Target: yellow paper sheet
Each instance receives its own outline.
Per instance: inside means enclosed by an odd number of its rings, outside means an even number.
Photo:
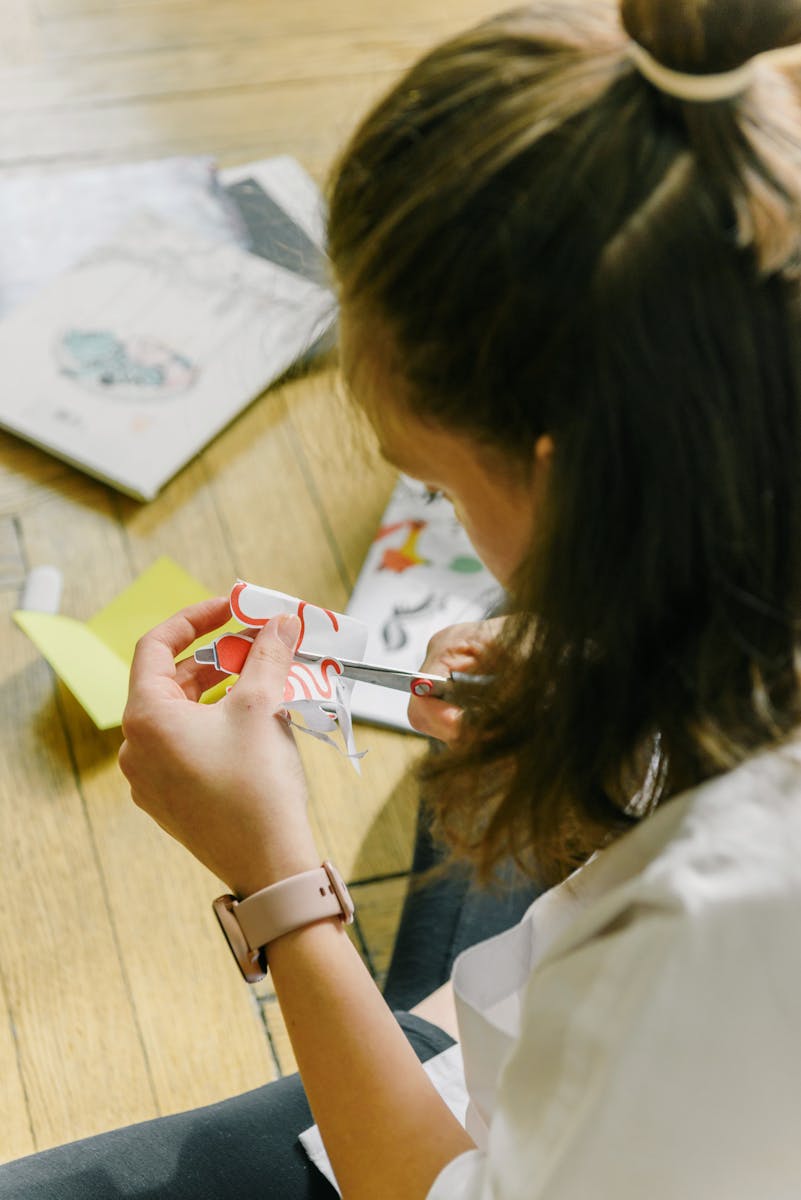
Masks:
[[[13,614],[17,625],[30,637],[41,653],[100,729],[110,729],[120,724],[127,695],[129,669],[135,645],[141,635],[183,607],[210,597],[212,593],[165,555],[155,562],[109,604],[85,623],[66,616],[19,610]],[[195,645],[205,644],[209,638],[202,638]],[[216,698],[217,689],[206,697]],[[186,653],[194,652],[194,644]]]

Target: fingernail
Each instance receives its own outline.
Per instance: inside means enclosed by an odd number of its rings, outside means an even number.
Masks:
[[[278,618],[276,631],[279,639],[289,648],[294,649],[297,643],[300,632],[301,626],[299,618],[294,615],[284,615]]]

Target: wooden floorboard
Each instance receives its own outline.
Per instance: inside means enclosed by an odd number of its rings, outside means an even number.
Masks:
[[[139,505],[13,437],[0,433],[0,620],[4,631],[0,664],[0,855],[0,1161],[92,1132],[205,1103],[257,1086],[295,1065],[283,1022],[269,985],[252,993],[235,973],[208,906],[220,885],[132,805],[116,762],[120,731],[100,733],[10,619],[28,569],[46,562],[60,567],[64,576],[63,612],[85,620],[164,552],[217,593],[226,592],[238,575],[341,610],[373,536],[395,479],[342,399],[332,356],[320,365],[286,380],[259,399],[148,505]],[[321,182],[342,142],[369,103],[429,44],[492,9],[480,0],[405,0],[269,0],[5,0],[0,56],[0,181],[32,166],[43,175],[79,165],[201,152],[226,163],[291,153]],[[409,867],[417,799],[413,771],[423,744],[396,733],[361,725],[362,771],[309,738],[300,743],[310,783],[310,810],[320,844],[354,884],[361,912],[353,937],[379,979],[386,970]]]

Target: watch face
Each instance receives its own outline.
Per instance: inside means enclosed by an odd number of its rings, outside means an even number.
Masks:
[[[245,980],[249,983],[256,983],[263,979],[267,971],[265,949],[252,950],[248,945],[238,921],[234,913],[234,909],[238,902],[233,895],[223,895],[213,901],[213,909],[233,955]]]

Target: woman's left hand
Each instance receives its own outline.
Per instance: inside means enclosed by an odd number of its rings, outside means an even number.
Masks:
[[[130,783],[133,800],[241,898],[292,874],[319,866],[320,861],[308,821],[306,783],[291,728],[276,713],[281,709],[285,684],[299,632],[298,617],[276,617],[259,632],[237,683],[223,699],[212,705],[198,704],[201,694],[224,676],[190,658],[176,664],[174,658],[198,638],[220,627],[228,617],[227,599],[221,598],[188,607],[144,636],[138,643],[132,664],[129,695],[122,723],[124,739],[118,761]]]

